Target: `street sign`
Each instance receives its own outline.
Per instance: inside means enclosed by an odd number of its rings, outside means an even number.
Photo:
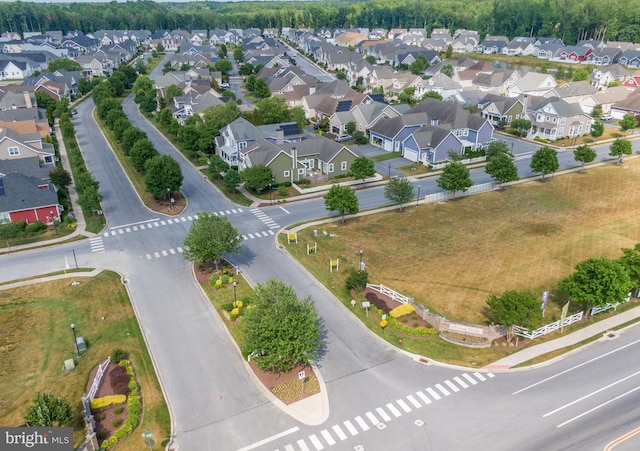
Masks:
[[[365,308],[369,308],[370,306],[370,302],[366,301],[364,301],[363,300],[362,305]]]
[[[305,371],[300,371],[298,375],[298,378],[302,380],[303,379],[305,378]]]

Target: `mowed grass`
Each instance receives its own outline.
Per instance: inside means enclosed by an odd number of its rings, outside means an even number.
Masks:
[[[120,281],[120,275],[110,272],[104,272],[93,278],[77,278],[79,285],[71,287],[71,279],[36,284],[0,291],[0,425],[17,426],[23,424],[23,414],[37,390],[68,398],[77,412],[81,411],[81,395],[85,392],[91,370],[117,348],[125,349],[132,359],[142,391],[144,410],[142,428],[150,427],[159,443],[169,438],[170,426],[168,411],[148,353],[126,291]],[[77,360],[70,323],[75,324],[77,334],[85,339],[89,349]],[[117,449],[140,450],[141,439],[136,431]],[[79,414],[75,427],[75,447],[84,440],[85,434],[83,423]],[[76,361],[76,369],[62,372],[64,360],[72,358]]]
[[[622,247],[633,247],[640,239],[640,160],[628,160],[623,164],[590,169],[585,173],[575,173],[554,178],[546,182],[529,182],[498,191],[442,203],[406,208],[404,213],[389,212],[347,220],[346,225],[337,222],[310,227],[299,232],[299,244],[286,245],[286,236],[280,235],[281,243],[321,281],[343,299],[350,298],[343,284],[350,268],[357,268],[362,248],[370,283],[386,285],[428,307],[431,311],[452,319],[480,324],[489,324],[485,309],[488,296],[510,290],[551,290],[544,322],[560,319],[560,307],[567,300],[554,289],[560,279],[571,273],[578,262],[593,256],[619,257]],[[340,258],[340,271],[330,274],[329,258]],[[318,254],[306,256],[306,243],[318,242]],[[318,237],[312,237],[312,229],[318,229]],[[578,306],[572,305],[570,311],[578,311]],[[322,236],[324,231],[336,236]]]

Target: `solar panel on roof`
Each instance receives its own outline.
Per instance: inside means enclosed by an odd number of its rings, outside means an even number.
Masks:
[[[377,93],[375,94],[370,94],[369,97],[374,101],[384,103],[386,104],[387,102],[382,94]]]
[[[0,178],[0,196],[6,195],[5,194],[3,182],[2,178],[1,180]]]
[[[351,107],[352,101],[350,100],[339,101],[336,107],[336,112],[350,111]]]

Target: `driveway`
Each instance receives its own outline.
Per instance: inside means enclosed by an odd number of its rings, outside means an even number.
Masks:
[[[385,160],[380,162],[376,161],[375,166],[376,171],[382,175],[390,178],[393,177],[403,177],[407,175],[397,170],[397,168],[409,165],[411,162],[403,157],[399,157],[388,160]],[[388,153],[380,148],[371,144],[364,144],[366,145],[354,146],[349,146],[351,147],[359,149],[362,155],[371,158],[377,156],[384,155]]]

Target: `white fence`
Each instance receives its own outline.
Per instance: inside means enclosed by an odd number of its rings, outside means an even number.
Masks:
[[[484,162],[486,161],[486,156],[480,156],[482,157],[478,157],[469,159],[460,160],[460,162],[466,165],[475,163]],[[447,161],[446,162],[436,163],[429,163],[429,166],[434,170],[438,170],[443,168],[448,164],[451,162]]]
[[[542,336],[557,330],[562,327],[570,325],[579,321],[583,318],[584,312],[580,312],[565,318],[563,323],[559,320],[549,324],[541,327],[530,332],[528,329],[520,326],[514,326],[513,328],[516,334],[516,335],[527,338],[532,339]]]
[[[89,402],[94,399],[95,395],[97,392],[101,382],[104,373],[110,362],[110,355],[106,360],[99,365],[91,387],[89,391],[88,396]]]
[[[376,291],[391,298],[393,300],[405,304],[409,301],[410,297],[401,294],[381,284],[379,285],[375,285],[367,283],[365,287],[370,288]]]
[[[462,197],[466,196],[494,190],[497,189],[497,185],[494,183],[486,183],[484,184],[474,185],[465,192],[457,192],[455,197]],[[423,199],[423,203],[432,203],[446,201],[454,198],[453,194],[448,191],[426,195]]]

